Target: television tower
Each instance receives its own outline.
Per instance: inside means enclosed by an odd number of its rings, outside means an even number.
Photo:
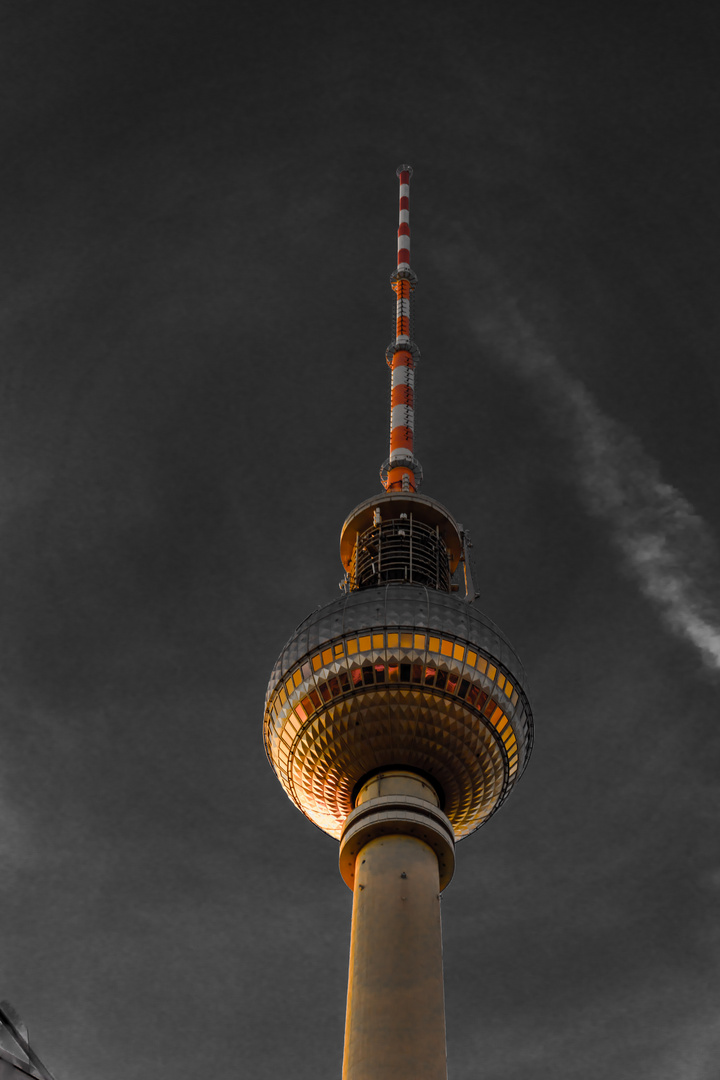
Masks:
[[[343,1071],[343,1080],[443,1080],[447,1077],[439,895],[453,876],[455,843],[483,825],[505,800],[527,764],[533,741],[533,724],[522,665],[506,638],[475,605],[467,532],[439,502],[418,493],[422,472],[414,451],[414,378],[420,354],[412,338],[415,276],[410,266],[409,186],[412,168],[401,164],[397,265],[390,282],[396,297],[396,330],[385,357],[391,369],[390,454],[380,471],[384,490],[352,510],[341,529],[340,554],[345,571],[342,595],[309,615],[291,636],[272,671],[266,698],[264,737],[269,761],[289,797],[314,824],[340,841],[340,873],[354,893]]]

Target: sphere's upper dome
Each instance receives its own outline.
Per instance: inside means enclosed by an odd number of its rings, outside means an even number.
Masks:
[[[506,797],[527,763],[533,740],[532,714],[522,685],[526,677],[520,661],[503,635],[474,605],[451,594],[420,585],[397,583],[350,592],[316,610],[300,624],[282,651],[271,676],[266,699],[264,736],[267,754],[290,799],[319,827],[337,838],[353,805],[353,789],[373,770],[394,765],[415,768],[430,775],[444,794],[444,808],[459,839],[484,823]]]

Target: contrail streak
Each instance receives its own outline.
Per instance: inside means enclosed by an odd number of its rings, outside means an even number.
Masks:
[[[573,453],[577,486],[582,500],[589,513],[606,524],[612,541],[622,554],[624,565],[643,593],[658,608],[666,625],[677,635],[694,644],[707,667],[720,671],[720,607],[711,597],[720,595],[720,558],[709,526],[677,488],[663,481],[657,465],[634,435],[621,424],[605,415],[584,385],[564,370],[557,359],[541,346],[517,312],[512,312],[513,335],[509,342],[506,328],[473,317],[478,338],[497,347],[499,330],[504,352],[542,398],[545,413],[570,444]]]

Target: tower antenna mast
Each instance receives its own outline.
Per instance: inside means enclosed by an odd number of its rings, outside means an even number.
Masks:
[[[399,181],[399,218],[396,268],[391,276],[391,286],[396,296],[395,337],[386,350],[386,358],[391,371],[390,446],[389,458],[381,466],[381,479],[386,491],[416,492],[422,478],[422,469],[414,454],[415,413],[414,404],[415,369],[421,354],[412,338],[414,294],[417,279],[410,265],[410,209],[409,205],[410,181],[413,170],[409,164],[401,164],[396,171]]]

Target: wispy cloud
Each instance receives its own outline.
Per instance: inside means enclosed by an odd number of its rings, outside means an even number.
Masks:
[[[534,394],[541,396],[544,414],[571,449],[572,470],[581,500],[591,515],[605,523],[611,540],[621,553],[624,567],[675,634],[694,644],[707,668],[720,671],[720,575],[720,556],[709,526],[679,490],[662,479],[658,466],[635,436],[625,426],[605,414],[585,386],[565,370],[555,356],[539,342],[525,320],[507,302],[503,305],[507,318],[501,328],[496,321],[473,317],[474,328],[483,345],[498,347],[532,385]]]

